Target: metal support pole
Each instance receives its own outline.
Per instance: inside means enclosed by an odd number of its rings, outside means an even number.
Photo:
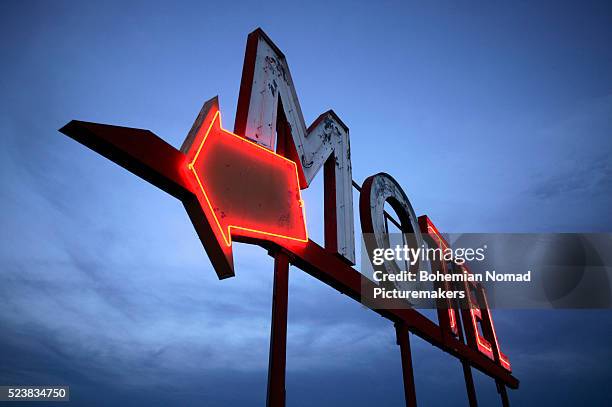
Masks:
[[[402,323],[395,323],[397,343],[400,347],[400,351],[402,363],[403,379],[406,404],[406,407],[416,407],[417,405],[415,388],[413,371],[409,335],[408,329],[406,325]]]
[[[468,397],[469,405],[471,407],[476,407],[478,406],[475,389],[471,368],[467,362],[462,360],[462,364],[467,393]]]
[[[504,407],[508,407],[510,406],[506,386],[498,381],[496,381],[497,389],[497,390],[500,395],[502,402],[502,406]]]
[[[469,404],[470,407],[476,407],[478,406],[475,388],[471,367],[467,361],[463,359],[461,359],[464,377]],[[458,331],[459,338],[462,343],[464,343],[463,326],[463,321],[460,321],[459,312],[456,312],[456,320]]]
[[[269,358],[267,401],[267,407],[285,407],[285,381],[286,359],[287,318],[288,300],[288,283],[289,261],[287,254],[279,250],[275,255],[272,311],[270,345]]]
[[[465,359],[461,358],[460,361],[461,361],[464,377],[469,404],[470,407],[476,407],[478,406],[474,382],[471,367],[469,363]],[[465,343],[465,339],[463,331],[465,324],[461,316],[462,314],[459,310],[461,309],[458,301],[452,301],[452,305],[455,311],[455,319],[457,326],[457,331],[458,337],[461,343]],[[455,288],[459,289],[462,287],[458,286]]]

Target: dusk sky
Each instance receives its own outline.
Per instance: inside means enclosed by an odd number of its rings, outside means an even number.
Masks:
[[[307,124],[331,107],[350,128],[353,177],[359,183],[376,172],[388,172],[402,185],[418,216],[426,214],[445,232],[612,232],[612,3],[568,2],[441,2],[422,4],[407,2],[151,2],[3,1],[0,5],[0,216],[0,385],[71,385],[71,405],[195,406],[256,405],[265,404],[271,309],[272,261],[260,247],[235,244],[236,278],[219,281],[180,202],[57,131],[73,119],[149,129],[178,149],[205,100],[219,94],[224,127],[232,130],[248,32],[260,26],[286,54]],[[287,361],[287,406],[404,405],[399,352],[392,323],[294,267],[290,273]],[[509,357],[521,388],[509,392],[511,406],[612,405],[609,385],[612,374],[612,314],[611,310],[494,311],[493,315],[502,349]],[[460,362],[417,337],[411,335],[417,396],[420,405],[466,406],[467,400]],[[322,173],[304,194],[310,237],[322,244]],[[492,379],[474,371],[480,406],[501,405]]]

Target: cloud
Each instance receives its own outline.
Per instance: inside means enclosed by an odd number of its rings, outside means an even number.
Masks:
[[[581,198],[587,200],[593,198],[597,199],[608,198],[612,188],[612,166],[610,159],[612,155],[612,94],[602,97],[593,99],[579,105],[562,119],[542,131],[549,149],[540,156],[543,162],[547,163],[545,169],[534,180],[528,191],[537,198],[547,200],[554,199]]]
[[[536,197],[543,200],[560,199],[570,197],[580,197],[583,199],[608,199],[612,191],[612,166],[610,158],[612,155],[612,150],[601,153],[593,157],[579,161],[575,161],[571,168],[559,173],[554,174],[532,186],[530,192]]]

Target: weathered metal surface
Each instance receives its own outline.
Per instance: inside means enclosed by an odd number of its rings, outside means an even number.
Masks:
[[[395,211],[399,219],[400,228],[405,235],[407,245],[412,248],[420,248],[423,244],[423,240],[416,215],[408,198],[399,184],[389,175],[385,173],[379,173],[367,178],[363,184],[360,196],[360,215],[362,231],[367,249],[370,253],[376,248],[391,248],[390,235],[386,226],[385,203],[389,204]],[[399,274],[400,269],[395,261],[385,261],[383,267],[388,274]],[[418,261],[409,268],[414,272],[418,271],[420,263]]]
[[[355,247],[352,188],[352,171],[350,155],[349,129],[332,110],[322,113],[307,129],[287,62],[284,55],[262,31],[258,29],[249,35],[247,43],[235,124],[235,133],[248,138],[265,147],[274,150],[276,147],[279,122],[286,121],[295,153],[303,187],[307,187],[331,157],[334,164],[334,172],[327,171],[325,175],[326,180],[333,176],[333,182],[325,183],[334,186],[334,197],[327,191],[326,201],[334,200],[334,205],[325,205],[326,211],[335,213],[326,213],[326,247],[335,250],[351,264],[355,264]],[[328,237],[333,231],[335,239]]]

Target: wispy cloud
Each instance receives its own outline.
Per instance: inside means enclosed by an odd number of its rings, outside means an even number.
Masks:
[[[592,199],[603,199],[608,200],[612,195],[612,150],[601,152],[591,158],[587,158],[580,160],[570,160],[574,162],[570,165],[566,164],[562,167],[572,167],[550,175],[547,179],[538,182],[532,186],[530,191],[538,198],[547,200],[554,199],[560,199],[579,196],[583,199],[587,200]]]

